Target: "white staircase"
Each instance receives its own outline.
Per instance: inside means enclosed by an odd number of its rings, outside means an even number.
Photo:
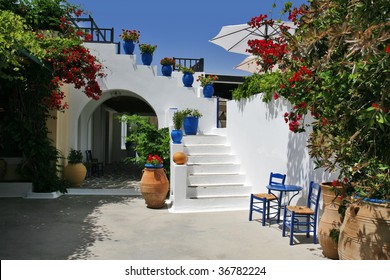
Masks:
[[[249,195],[251,191],[251,187],[245,184],[245,175],[241,173],[241,168],[237,158],[231,151],[231,149],[227,142],[226,136],[222,135],[197,135],[193,136],[183,136],[184,152],[188,155],[187,170],[187,185],[186,202],[193,211],[210,211],[237,210],[248,209],[249,205]]]

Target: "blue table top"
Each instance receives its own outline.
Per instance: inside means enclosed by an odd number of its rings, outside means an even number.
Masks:
[[[291,185],[285,184],[286,185],[278,184],[274,184],[272,185],[268,185],[266,186],[267,188],[268,189],[276,191],[282,191],[287,192],[296,191],[300,191],[304,188],[303,187],[295,185]]]

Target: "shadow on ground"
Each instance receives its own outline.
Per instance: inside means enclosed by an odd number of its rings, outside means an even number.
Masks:
[[[96,228],[90,215],[95,209],[104,204],[111,203],[120,203],[125,200],[129,201],[129,197],[107,196],[91,196],[87,197],[75,196],[63,196],[54,200],[45,200],[37,199],[35,200],[19,198],[0,198],[0,260],[64,260],[76,252],[80,254],[86,250],[83,250],[104,236],[104,230]]]

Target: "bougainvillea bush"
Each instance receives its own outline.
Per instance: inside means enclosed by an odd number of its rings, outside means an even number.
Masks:
[[[308,144],[309,152],[318,166],[340,173],[338,181],[360,198],[390,199],[390,113],[390,23],[388,19],[390,8],[387,0],[370,1],[350,0],[312,0],[309,5],[302,5],[299,9],[286,6],[285,11],[289,12],[289,19],[295,22],[296,28],[294,35],[281,31],[282,39],[276,43],[287,45],[276,54],[267,51],[268,46],[264,47],[264,52],[271,57],[265,62],[278,64],[279,70],[274,73],[266,73],[249,78],[234,94],[235,99],[246,97],[256,93],[265,92],[266,101],[282,97],[290,101],[292,109],[284,114],[284,120],[292,132],[304,132],[309,124],[312,130]],[[261,14],[257,22],[261,25],[266,20]],[[247,48],[263,48],[258,44],[252,44]],[[305,121],[309,115],[315,120],[309,122]]]
[[[91,39],[91,35],[75,28],[71,23],[71,18],[81,16],[82,10],[63,1],[32,0],[34,1],[8,1],[0,3],[0,97],[2,109],[0,113],[0,156],[18,156],[24,158],[19,167],[19,172],[25,179],[33,182],[35,191],[45,192],[58,190],[65,191],[65,187],[58,175],[58,159],[61,155],[53,146],[47,136],[49,132],[46,123],[50,115],[50,110],[65,110],[69,105],[64,101],[65,95],[62,89],[63,84],[70,84],[81,90],[90,98],[98,99],[102,92],[97,81],[104,76],[102,66],[82,43]]]

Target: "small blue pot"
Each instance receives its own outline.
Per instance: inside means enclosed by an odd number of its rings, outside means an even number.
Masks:
[[[181,144],[182,138],[183,138],[183,134],[182,130],[172,130],[171,133],[171,138],[173,142],[173,144]]]
[[[203,89],[203,94],[205,98],[211,98],[213,96],[214,92],[214,88],[212,84],[206,84]]]
[[[199,118],[197,117],[185,117],[183,123],[184,130],[186,135],[195,135],[197,134]]]
[[[124,41],[123,47],[125,54],[132,55],[133,55],[135,47],[135,45],[133,41]]]
[[[151,63],[153,59],[153,55],[150,53],[142,53],[141,57],[143,64],[148,66],[152,64]]]
[[[170,77],[172,73],[173,70],[171,65],[162,65],[161,71],[162,71],[163,76],[167,76]]]
[[[182,78],[183,83],[185,87],[192,87],[193,81],[194,83],[194,78],[192,73],[184,73],[183,77]]]

